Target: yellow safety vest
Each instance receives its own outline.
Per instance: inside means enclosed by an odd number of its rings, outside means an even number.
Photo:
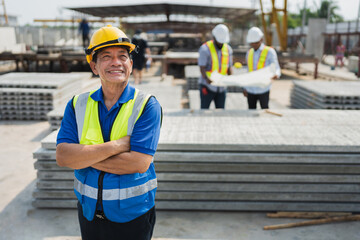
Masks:
[[[106,173],[90,167],[82,169],[75,170],[74,189],[76,195],[82,207],[84,217],[90,221],[94,218],[98,200],[102,206],[105,215],[110,221],[119,222],[128,222],[142,215],[151,209],[154,205],[155,194],[157,187],[157,180],[153,163],[151,163],[149,169],[144,173],[138,173],[121,175]],[[73,106],[74,106],[78,132],[79,143],[86,145],[100,144],[104,142],[103,136],[99,119],[98,102],[91,98],[92,91],[74,97]],[[150,96],[135,88],[134,98],[123,104],[113,123],[110,136],[110,140],[116,140],[127,135],[131,135],[136,122],[141,115],[146,104]]]
[[[131,125],[128,130],[128,125],[131,119],[134,125],[140,116],[143,110],[150,95],[144,96],[140,99],[139,97],[139,91],[141,96],[145,94],[137,89],[135,91],[134,98],[123,104],[115,120],[111,131],[110,140],[116,140],[123,137],[127,135],[131,135],[133,129]],[[86,145],[99,144],[104,143],[103,137],[99,120],[98,105],[97,101],[91,100],[93,99],[89,96],[97,90],[94,90],[89,93],[87,98],[86,107],[83,124],[82,127],[78,125],[82,123],[77,121],[78,127],[78,131],[79,143]],[[77,117],[80,113],[76,111],[77,106],[76,105],[79,95],[74,97],[73,103]],[[137,115],[132,114],[134,109],[137,110]],[[134,106],[136,102],[137,105],[142,104],[139,109],[139,106]]]
[[[257,64],[256,70],[258,70],[262,68],[264,68],[266,59],[267,57],[268,52],[270,48],[269,46],[265,46],[263,50],[261,52],[260,57]],[[250,72],[254,71],[253,62],[254,62],[253,58],[254,54],[254,49],[252,48],[249,50],[247,62],[248,66],[248,71]]]
[[[228,69],[229,59],[229,55],[228,44],[224,43],[222,48],[221,51],[221,65],[219,69],[219,60],[218,56],[213,40],[210,40],[205,43],[208,47],[209,48],[212,60],[212,68],[211,70],[206,72],[207,76],[210,77],[210,76],[213,71],[217,71],[221,74],[223,75],[227,75]]]

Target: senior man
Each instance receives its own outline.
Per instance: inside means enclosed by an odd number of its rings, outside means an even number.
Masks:
[[[85,50],[87,60],[94,74],[100,76],[101,88],[74,97],[68,102],[57,138],[56,160],[59,166],[68,167],[75,170],[74,190],[78,200],[78,215],[82,239],[137,239],[142,240],[151,238],[155,222],[155,194],[157,187],[157,181],[153,161],[158,142],[162,115],[160,105],[155,98],[129,85],[129,77],[131,73],[133,64],[130,54],[136,47],[120,29],[108,25],[97,30],[92,36],[89,47]]]

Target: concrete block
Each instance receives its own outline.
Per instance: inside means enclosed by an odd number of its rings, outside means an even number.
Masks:
[[[324,38],[323,33],[327,32],[326,31],[326,19],[312,18],[310,18],[308,24],[308,30],[306,38],[306,45],[305,50],[306,54],[311,54],[315,56],[319,61],[322,57],[324,45]]]

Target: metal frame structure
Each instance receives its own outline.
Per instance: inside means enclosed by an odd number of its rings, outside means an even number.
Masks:
[[[6,14],[5,0],[2,0],[2,2],[4,14],[3,13],[5,20],[5,24],[8,25],[9,24],[8,17],[7,12]]]
[[[265,18],[266,14],[270,16],[270,23],[275,23],[276,25],[277,32],[280,43],[280,46],[282,51],[286,51],[287,49],[287,0],[284,0],[284,7],[280,9],[275,7],[275,0],[271,0],[272,4],[272,8],[271,12],[265,13],[264,10],[262,0],[259,0],[262,14],[261,15],[262,23],[264,31],[265,39],[267,45],[272,45],[272,41],[271,34],[268,28]],[[280,22],[278,18],[278,12],[283,12],[282,26],[280,26]]]
[[[119,17],[122,26],[128,29],[135,29],[140,27],[142,30],[149,31],[171,29],[175,32],[180,33],[188,32],[205,33],[212,29],[219,21],[213,21],[216,18],[220,18],[229,25],[240,23],[246,23],[250,20],[254,19],[256,9],[248,8],[239,8],[189,4],[180,4],[153,3],[151,4],[135,4],[93,7],[85,7],[67,8],[80,13],[98,17]],[[126,21],[125,17],[144,17],[153,16],[156,15],[162,15],[166,16],[166,20],[162,22],[150,22],[146,20],[138,22],[130,22]],[[177,15],[192,16],[198,17],[198,20],[184,22],[183,20],[176,21],[170,18]],[[214,19],[206,19],[208,18],[214,18]]]

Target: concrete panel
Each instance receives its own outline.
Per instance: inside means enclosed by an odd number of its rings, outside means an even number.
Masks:
[[[15,28],[11,27],[0,27],[0,36],[4,36],[0,38],[0,52],[12,52],[17,43],[16,40]],[[7,37],[4,37],[5,36]]]
[[[254,152],[359,152],[360,132],[355,129],[359,129],[359,124],[360,112],[352,111],[331,111],[305,110],[301,111],[297,110],[278,110],[282,117],[275,116],[262,111],[200,111],[165,112],[164,117],[158,150],[214,151],[220,151],[239,152],[239,151]]]
[[[358,212],[360,209],[360,204],[352,203],[336,203],[338,204],[330,203],[302,203],[294,202],[296,203],[288,202],[235,202],[199,201],[166,201],[158,200],[156,203],[156,208],[160,210],[214,210],[214,209],[226,211],[313,211],[336,212]]]
[[[285,174],[223,174],[215,173],[217,174],[207,173],[157,173],[158,180],[165,181],[198,182],[231,182],[246,183],[250,182],[287,183],[339,183],[358,183],[360,180],[360,175],[307,175]]]
[[[284,153],[280,154],[274,153],[231,153],[221,152],[223,153],[215,152],[179,152],[161,151],[157,151],[154,157],[155,163],[167,161],[178,161],[184,163],[191,162],[189,163],[196,162],[200,163],[204,162],[239,163],[299,163],[320,164],[318,163],[327,164],[360,164],[360,154],[341,154],[341,158],[337,155],[331,154],[312,154]]]
[[[314,193],[260,193],[252,192],[254,193],[236,192],[184,192],[174,191],[166,192],[158,191],[156,195],[156,200],[187,201],[272,201],[301,202],[324,202],[322,203],[330,202],[334,203],[338,202],[355,203],[359,203],[360,199],[360,194],[348,194]]]
[[[262,193],[266,192],[289,193],[356,193],[360,193],[360,184],[335,184],[329,183],[325,184],[321,183],[309,183],[305,184],[295,183],[265,183],[261,182],[257,183],[237,183],[209,182],[170,182],[158,180],[158,191],[198,191],[202,192],[204,191],[231,192],[257,192]]]
[[[326,31],[326,19],[312,18],[310,18],[308,24],[308,32],[306,38],[306,46],[305,50],[306,54],[313,54],[316,58],[321,59],[322,57],[324,45],[324,38],[323,33],[327,32]]]
[[[284,203],[276,202],[222,202],[200,201],[193,202],[189,201],[164,201],[158,200],[155,207],[159,210],[214,210],[214,209],[226,211],[296,211],[310,211],[311,208],[313,211],[336,212],[347,212],[351,211],[358,212],[360,208],[359,204],[345,204],[337,203],[339,204],[311,203],[300,203],[282,202]],[[76,208],[77,200],[66,200],[62,199],[58,200],[42,200],[38,199],[33,202],[33,206],[39,208]]]

